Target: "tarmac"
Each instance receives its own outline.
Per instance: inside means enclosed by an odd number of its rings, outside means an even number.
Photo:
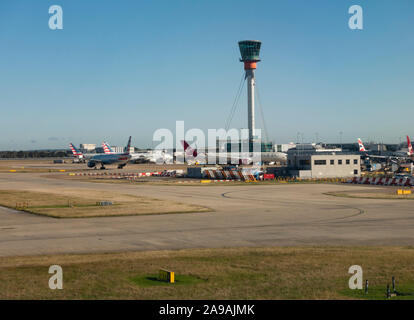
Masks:
[[[67,188],[102,190],[198,204],[212,208],[214,212],[157,215],[95,218],[61,219],[40,216],[0,207],[0,256],[16,256],[49,254],[106,252],[198,248],[287,246],[374,246],[414,245],[414,202],[410,200],[364,199],[335,197],[323,194],[330,191],[362,190],[385,187],[338,184],[312,184],[238,185],[224,184],[192,186],[178,185],[125,184],[97,183],[47,177],[46,173],[0,173],[0,189],[35,190],[52,188],[56,190]]]

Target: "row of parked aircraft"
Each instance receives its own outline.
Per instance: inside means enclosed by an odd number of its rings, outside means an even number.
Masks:
[[[69,146],[76,160],[80,162],[87,162],[87,166],[90,168],[96,168],[99,164],[101,169],[105,169],[105,165],[114,164],[118,164],[118,169],[122,169],[129,161],[134,161],[139,160],[156,163],[173,163],[173,155],[163,151],[164,150],[153,150],[145,152],[135,153],[130,153],[131,137],[129,137],[128,143],[123,153],[115,153],[108,143],[104,142],[101,144],[105,154],[99,154],[93,153],[89,154],[83,153],[76,148],[71,142]],[[184,140],[180,142],[183,146],[184,152],[175,152],[176,157],[180,157],[189,164],[207,164],[207,154],[200,152],[196,149],[192,148],[187,141]],[[229,159],[233,164],[246,165],[253,163],[253,158],[248,156],[240,156],[236,154],[231,154]],[[228,153],[217,153],[216,157],[227,157]],[[285,157],[281,157],[281,160],[285,160]]]
[[[183,147],[186,161],[190,164],[208,164],[208,155],[202,152],[200,153],[197,149],[193,149],[187,142],[186,140],[181,141]],[[227,161],[230,160],[230,163],[234,164],[243,165],[253,164],[253,158],[242,153],[241,154],[235,153],[234,154],[228,153],[215,153],[215,156],[219,158],[222,157],[227,159]]]
[[[100,169],[105,169],[105,165],[117,164],[118,169],[122,169],[131,159],[130,149],[131,143],[131,136],[130,136],[126,147],[123,153],[115,153],[93,154],[84,154],[77,149],[71,142],[69,145],[75,158],[80,161],[87,162],[87,166],[90,168],[95,168],[99,165],[101,165]]]
[[[127,145],[124,149],[124,153],[118,153],[114,152],[108,143],[104,142],[103,141],[102,146],[105,154],[98,154],[94,153],[88,154],[83,153],[76,148],[71,142],[69,145],[71,150],[75,158],[80,162],[87,162],[87,166],[90,168],[95,168],[99,165],[101,166],[100,169],[105,169],[105,165],[117,164],[118,169],[122,169],[129,161],[140,160],[147,161],[155,163],[168,163],[173,161],[173,156],[161,150],[149,151],[148,152],[132,153],[130,152],[131,140],[130,136]]]
[[[89,154],[80,152],[71,142],[69,146],[76,160],[80,162],[87,162],[87,166],[90,168],[96,168],[99,164],[101,169],[105,169],[105,165],[116,164],[118,165],[118,169],[122,169],[129,161],[141,160],[156,163],[172,163],[174,159],[172,155],[162,150],[153,150],[145,152],[135,153],[130,153],[131,138],[130,136],[127,145],[124,149],[124,153],[115,153],[107,142],[102,142],[102,147],[104,151],[104,154],[91,153]],[[193,149],[185,140],[181,141],[184,148],[185,160],[190,164],[200,163],[206,159],[206,155],[203,153],[198,153],[197,149]],[[241,164],[247,164],[252,161],[249,159],[240,159]]]
[[[173,160],[173,156],[162,150],[153,150],[149,151],[136,153],[131,153],[131,159],[132,161],[136,160],[140,160],[155,163],[171,163]],[[108,143],[104,142],[101,144],[105,154],[116,154],[112,149]]]
[[[366,149],[361,139],[359,137],[358,140],[359,150],[362,154],[364,157],[368,157],[373,159],[386,160],[396,161],[407,160],[411,159],[412,161],[414,158],[414,153],[412,145],[409,136],[407,136],[407,147],[408,145],[407,151],[402,151],[388,152],[385,154],[380,154],[379,156],[377,151],[369,150]]]
[[[101,143],[105,154],[85,154],[81,152],[71,143],[69,145],[75,158],[79,161],[86,162],[89,168],[96,168],[99,164],[101,169],[105,169],[105,165],[117,164],[118,169],[122,169],[129,161],[141,160],[156,163],[172,163],[174,159],[172,155],[161,150],[157,150],[137,153],[130,153],[131,139],[131,135],[123,153],[115,153],[107,142]],[[407,143],[408,147],[407,151],[403,151],[389,152],[384,155],[378,155],[375,151],[366,149],[361,139],[358,137],[359,150],[364,157],[382,160],[400,161],[409,159],[414,160],[414,151],[409,136],[407,136]],[[182,143],[184,150],[182,155],[188,164],[203,164],[207,163],[207,155],[204,153],[199,153],[197,149],[193,149],[184,139]],[[252,164],[254,160],[250,157],[231,154],[231,163],[235,163],[242,165]],[[285,160],[286,155],[284,153],[283,156],[277,155],[281,159]],[[220,156],[220,153],[216,156]]]

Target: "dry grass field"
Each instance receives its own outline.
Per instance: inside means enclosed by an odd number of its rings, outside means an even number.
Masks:
[[[120,194],[111,192],[107,192],[88,190],[61,190],[57,193],[37,191],[4,190],[0,190],[0,205],[36,214],[44,215],[57,218],[80,218],[104,216],[118,216],[133,215],[156,214],[165,214],[191,212],[203,212],[210,211],[210,209],[202,206],[157,199],[146,197]],[[113,205],[103,206],[97,204],[103,201],[110,201]]]
[[[133,252],[102,254],[46,256],[0,258],[0,299],[357,299],[361,298],[376,299],[385,299],[386,284],[391,282],[391,277],[395,276],[398,290],[404,292],[407,296],[394,298],[414,299],[414,247],[274,247],[263,248],[201,249],[173,251]],[[376,293],[365,297],[360,290],[352,291],[348,289],[348,267],[356,264],[362,266],[364,280],[369,279],[370,291]],[[48,285],[48,267],[54,264],[60,265],[63,269],[63,290],[49,290]],[[186,280],[181,284],[161,284],[155,280],[151,286],[151,279],[161,268],[166,268],[175,272],[177,277]]]

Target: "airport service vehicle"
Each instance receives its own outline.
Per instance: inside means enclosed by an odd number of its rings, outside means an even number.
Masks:
[[[100,169],[105,169],[105,165],[116,164],[118,165],[118,169],[122,169],[128,162],[131,158],[131,156],[129,152],[131,143],[131,136],[130,136],[124,153],[118,154],[99,154],[94,156],[90,158],[87,164],[88,168],[96,168],[97,165],[101,165]]]
[[[131,161],[137,160],[141,160],[150,162],[155,163],[162,163],[166,164],[174,162],[173,161],[173,156],[162,150],[151,150],[151,151],[135,153],[131,153]],[[105,153],[106,154],[114,154],[113,150],[111,148],[108,143],[104,142],[103,141],[102,146]]]

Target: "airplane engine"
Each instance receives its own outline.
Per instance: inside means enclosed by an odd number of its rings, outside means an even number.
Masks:
[[[89,161],[87,165],[89,168],[92,168],[96,166],[96,163],[92,161]]]

